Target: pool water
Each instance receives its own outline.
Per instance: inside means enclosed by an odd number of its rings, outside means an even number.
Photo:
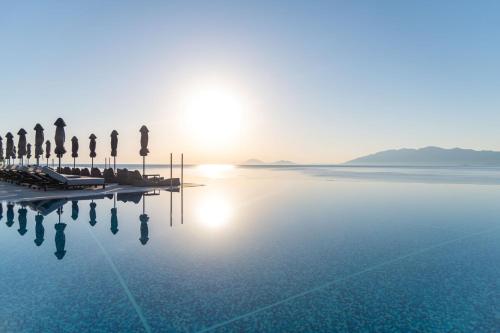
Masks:
[[[185,169],[186,180],[203,186],[185,188],[183,193],[162,191],[76,200],[57,200],[15,203],[3,202],[0,223],[0,332],[355,332],[362,331],[397,332],[500,332],[500,187],[493,180],[500,174],[499,170],[439,170],[440,178],[430,169],[378,170],[350,170],[331,168],[242,168],[227,166],[199,166]],[[152,171],[167,175],[167,168]]]

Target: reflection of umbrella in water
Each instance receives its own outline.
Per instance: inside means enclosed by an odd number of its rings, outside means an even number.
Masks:
[[[37,165],[39,165],[39,160],[40,158],[43,154],[43,148],[42,148],[44,140],[44,135],[43,131],[45,130],[43,128],[38,122],[34,128],[35,132],[35,150],[34,154],[37,161]]]
[[[89,146],[90,152],[89,156],[91,157],[91,169],[93,169],[93,162],[96,155],[95,148],[96,150],[96,139],[97,137],[93,134],[92,133],[89,137],[90,141]]]
[[[36,225],[35,226],[36,239],[35,237],[34,243],[38,246],[39,246],[43,243],[44,239],[44,232],[43,219],[44,219],[43,215],[39,214],[35,216]]]
[[[18,145],[18,149],[17,154],[18,152],[18,157],[20,160],[20,164],[23,165],[23,157],[26,155],[27,151],[27,145],[26,136],[27,132],[22,128],[18,131],[19,138]]]
[[[90,204],[90,210],[89,214],[90,220],[89,222],[91,226],[95,226],[96,222],[97,224],[96,217],[96,203],[92,201]]]
[[[61,159],[66,152],[64,145],[65,141],[65,132],[64,128],[66,125],[63,119],[62,118],[58,118],[54,124],[56,127],[55,137],[54,138],[56,146],[54,150],[54,152],[58,158],[59,160],[59,170],[61,167]]]
[[[66,253],[65,248],[65,236],[64,232],[66,225],[65,223],[61,223],[60,220],[62,211],[62,207],[58,209],[59,221],[54,226],[56,231],[55,238],[56,252],[54,253],[58,260],[62,260]]]
[[[142,245],[145,245],[148,241],[149,240],[148,235],[149,231],[148,228],[148,224],[149,218],[147,214],[141,214],[139,218],[141,223],[140,228],[141,235],[140,239],[139,239]]]
[[[20,235],[24,235],[27,231],[27,227],[26,229],[27,223],[27,209],[24,207],[23,207],[18,210],[18,217],[19,227],[18,231]]]
[[[143,212],[140,216],[139,218],[141,223],[140,228],[141,235],[140,239],[139,239],[142,245],[145,245],[148,241],[149,240],[148,235],[149,234],[148,225],[149,218],[147,214],[145,212],[145,198],[144,194],[142,198],[143,202]]]
[[[9,228],[10,227],[14,224],[14,205],[15,204],[9,203],[7,205],[7,220],[6,224]]]
[[[78,219],[79,211],[78,201],[74,200],[73,202],[72,200],[72,213],[71,217],[73,220],[77,220]]]
[[[3,217],[3,204],[4,203],[0,202],[0,221]]]
[[[49,165],[49,159],[51,155],[51,143],[48,139],[45,143],[45,156],[47,160],[47,168]]]
[[[111,227],[110,229],[113,234],[115,234],[119,231],[118,226],[117,210],[116,205],[116,195],[114,198],[114,206],[115,207],[111,208]]]

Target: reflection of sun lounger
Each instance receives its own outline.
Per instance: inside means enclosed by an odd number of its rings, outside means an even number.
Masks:
[[[55,211],[59,208],[65,205],[68,201],[67,199],[54,199],[52,200],[40,200],[28,202],[22,202],[22,204],[25,204],[31,209],[42,214],[42,215],[46,216]]]

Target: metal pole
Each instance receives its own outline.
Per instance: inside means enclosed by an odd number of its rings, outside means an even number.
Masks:
[[[59,172],[61,168],[61,157],[59,157]]]
[[[114,172],[116,172],[116,156],[114,156]]]
[[[184,154],[181,154],[181,224],[184,224]]]
[[[77,168],[76,167],[76,159],[74,156],[74,164],[73,169]]]
[[[170,153],[170,187],[172,187],[172,153]]]
[[[93,159],[95,158],[91,158],[91,171],[93,168]]]
[[[143,156],[143,179],[145,176],[145,156]]]

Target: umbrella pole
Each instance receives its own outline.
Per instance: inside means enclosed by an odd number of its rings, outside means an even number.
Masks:
[[[93,168],[93,160],[94,160],[92,157],[91,162],[91,171]]]
[[[116,156],[114,156],[114,172],[116,172]]]
[[[172,153],[170,153],[170,187],[172,187]]]
[[[181,194],[181,224],[183,224],[183,154],[181,154],[181,190],[180,188]]]
[[[143,179],[145,176],[145,156],[143,156]]]
[[[74,158],[74,164],[73,169],[77,168],[76,167],[76,158]]]
[[[58,166],[60,172],[61,169],[61,157],[59,157]]]

